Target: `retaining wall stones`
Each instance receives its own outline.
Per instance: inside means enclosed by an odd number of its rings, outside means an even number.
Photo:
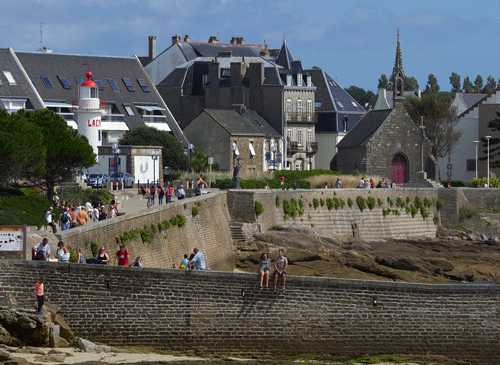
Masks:
[[[65,244],[73,249],[81,248],[85,258],[91,257],[91,241],[104,246],[112,262],[119,247],[115,237],[120,237],[126,232],[134,230],[139,231],[145,227],[150,228],[152,224],[156,226],[160,222],[167,220],[178,214],[186,217],[186,225],[182,227],[173,226],[162,232],[156,231],[154,238],[150,243],[144,243],[139,233],[134,240],[126,243],[127,248],[131,253],[131,259],[141,255],[145,265],[151,267],[168,268],[172,267],[172,263],[180,264],[184,254],[191,254],[194,247],[199,247],[205,256],[207,266],[215,270],[223,270],[232,271],[234,266],[234,252],[229,229],[230,216],[227,207],[226,193],[220,192],[215,192],[207,195],[183,200],[137,213],[117,217],[62,232],[57,235]],[[198,208],[198,215],[192,216],[192,207]]]
[[[287,227],[298,227],[313,228],[323,233],[339,237],[358,237],[366,239],[425,237],[435,237],[437,226],[433,221],[434,216],[440,214],[434,206],[426,208],[430,215],[425,220],[419,212],[413,217],[404,208],[390,207],[388,197],[395,203],[398,197],[402,198],[406,203],[406,198],[410,197],[412,205],[417,196],[422,199],[438,200],[437,189],[332,189],[328,190],[318,189],[317,190],[255,191],[228,191],[228,205],[233,219],[258,222],[263,230],[267,229],[275,225],[279,225]],[[289,200],[293,198],[303,203],[303,213],[285,220],[285,213],[283,209],[283,200]],[[382,206],[377,205],[372,211],[367,207],[362,213],[356,202],[357,195],[365,198],[372,197],[383,202]],[[314,199],[326,201],[327,198],[342,198],[346,203],[343,209],[328,209],[326,203],[322,206],[314,207]],[[255,213],[255,202],[262,203],[264,211],[258,218]],[[392,212],[384,217],[382,209],[398,210],[400,215],[396,215]],[[351,209],[347,203],[348,198],[352,199],[354,203]]]
[[[257,274],[173,270],[23,261],[0,260],[0,306],[6,297],[15,297],[20,307],[33,304],[32,287],[39,276],[46,276],[46,300],[61,306],[61,312],[78,336],[112,345],[139,345],[154,346],[170,350],[204,353],[272,354],[276,356],[306,353],[357,357],[372,354],[434,354],[479,364],[497,364],[500,357],[500,313],[498,307],[500,300],[500,285],[429,285],[321,278],[288,277],[286,291],[258,290]]]

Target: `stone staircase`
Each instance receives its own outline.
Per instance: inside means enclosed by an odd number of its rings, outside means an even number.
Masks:
[[[229,226],[230,229],[230,233],[233,241],[239,241],[244,242],[246,241],[246,237],[243,231],[243,223],[237,222],[231,222]]]
[[[424,180],[416,180],[410,181],[407,183],[400,186],[403,188],[443,188],[443,186],[439,183],[431,179],[428,179]]]

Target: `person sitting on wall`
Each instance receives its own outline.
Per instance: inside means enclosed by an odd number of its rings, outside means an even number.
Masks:
[[[195,191],[195,196],[200,196],[201,194],[201,187],[204,185],[201,183],[200,182],[196,188],[195,187],[194,193]]]
[[[57,254],[58,262],[69,262],[70,258],[70,254],[68,250],[64,247],[64,243],[61,241],[59,241],[58,246]]]
[[[288,266],[288,262],[287,258],[283,256],[283,249],[279,249],[278,253],[278,257],[274,260],[275,267],[274,276],[274,290],[276,290],[277,283],[278,281],[278,277],[281,276],[283,281],[283,289],[285,289],[286,279],[286,270]]]
[[[364,178],[363,176],[360,180],[358,185],[357,188],[363,188],[365,187],[365,183]]]
[[[260,289],[262,289],[263,285],[263,280],[265,276],[266,278],[266,289],[268,286],[269,281],[270,265],[270,260],[267,255],[266,253],[263,253],[260,258],[259,263],[259,267],[257,271],[260,275]]]
[[[142,267],[143,267],[143,262],[141,257],[140,256],[136,258],[129,266]]]
[[[271,187],[270,189],[268,182],[267,184],[267,181],[264,187],[265,190],[268,191],[272,191]]]
[[[199,251],[198,247],[195,247],[193,250],[194,255],[189,264],[194,264],[196,270],[206,270],[204,255]]]
[[[190,257],[186,254],[184,254],[184,258],[181,262],[180,269],[189,269],[189,263],[190,259],[187,257]]]
[[[197,178],[198,185],[202,184],[200,185],[207,187],[205,188],[209,188],[208,184],[203,180],[203,176],[201,173],[198,179]]]
[[[34,246],[32,250],[33,252],[33,259],[35,260],[48,261],[50,256],[50,247],[48,244],[48,240],[47,238],[43,238],[42,242],[41,242]]]
[[[184,188],[182,184],[181,183],[177,189],[176,193],[178,200],[184,199],[186,196],[186,194]]]
[[[95,258],[98,264],[102,264],[107,265],[107,264],[109,261],[110,260],[108,255],[105,251],[105,249],[104,247],[100,247],[99,251]]]

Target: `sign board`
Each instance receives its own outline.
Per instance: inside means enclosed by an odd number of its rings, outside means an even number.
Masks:
[[[214,163],[214,157],[208,157],[208,163],[209,165],[213,165]]]
[[[26,244],[27,228],[24,224],[24,226],[0,226],[0,252],[4,251],[15,252],[22,252],[25,260],[26,258]]]

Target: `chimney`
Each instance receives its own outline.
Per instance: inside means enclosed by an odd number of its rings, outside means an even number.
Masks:
[[[244,104],[243,87],[242,88],[243,77],[246,72],[246,64],[241,62],[231,62],[230,67],[230,78],[231,100],[231,104]]]
[[[172,45],[174,45],[181,41],[181,37],[176,34],[175,36],[172,36]]]
[[[237,38],[236,37],[232,37],[230,41],[230,44],[236,44],[237,42]]]
[[[208,43],[218,43],[218,40],[216,36],[210,36],[209,41],[208,39]]]
[[[238,114],[242,115],[246,112],[246,108],[245,105],[241,104],[232,104],[231,106]]]
[[[236,39],[236,43],[239,44],[245,44],[244,38],[242,37],[237,37]]]
[[[266,58],[270,57],[270,53],[268,49],[268,45],[266,45],[265,48],[260,51],[260,56]]]
[[[262,62],[252,62],[249,66],[249,84],[251,88],[254,87],[260,87],[263,85],[264,79],[264,63]]]
[[[149,61],[152,61],[155,57],[156,59],[156,36],[150,36],[148,37],[149,43]]]
[[[218,54],[219,57],[232,57],[232,50],[230,49],[226,49],[228,50],[220,51]]]
[[[190,40],[189,35],[185,35],[184,40],[184,42],[190,42]]]

